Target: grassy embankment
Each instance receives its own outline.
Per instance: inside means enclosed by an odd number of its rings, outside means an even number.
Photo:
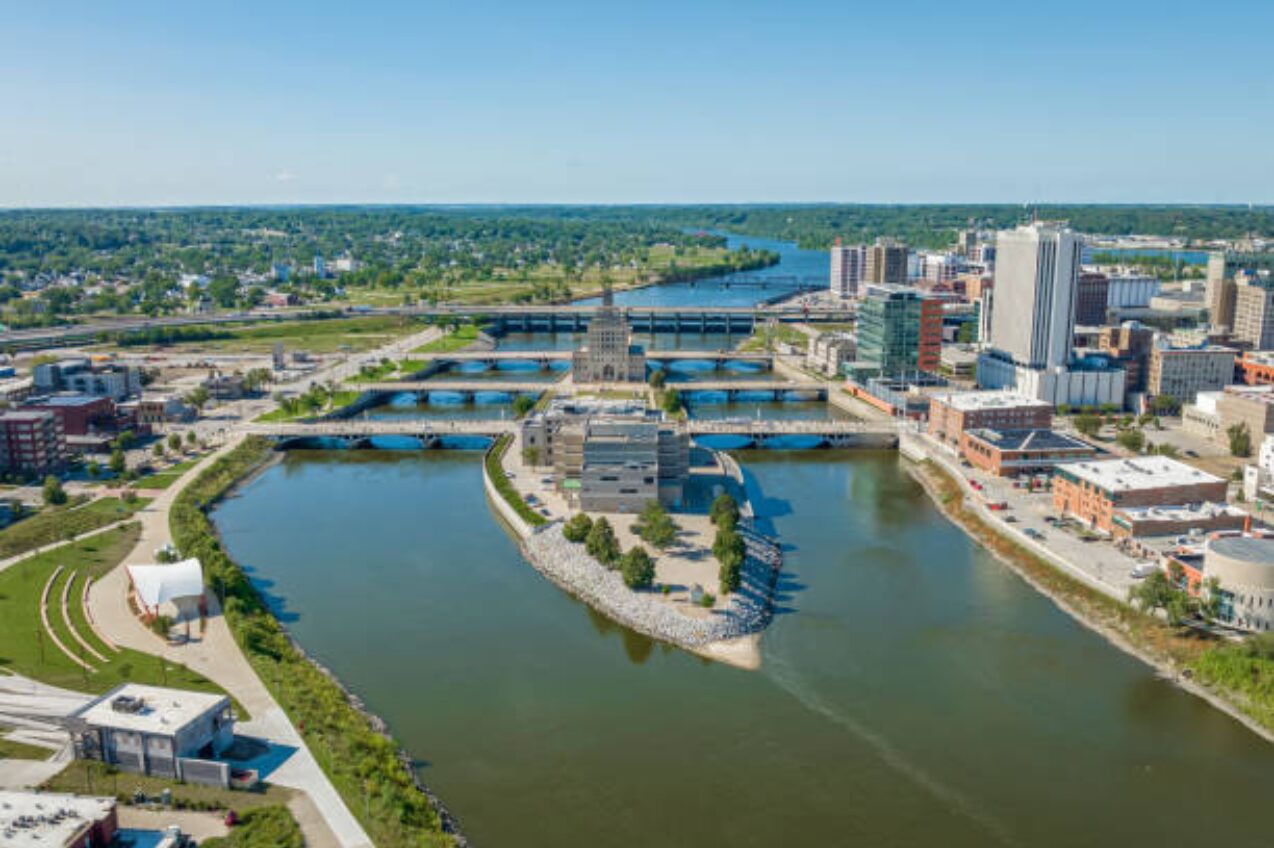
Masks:
[[[809,341],[809,337],[801,331],[782,324],[771,328],[764,326],[759,326],[750,337],[739,344],[738,349],[744,352],[758,352],[772,350],[777,343],[785,343],[802,350],[807,350]]]
[[[39,512],[0,531],[0,559],[6,559],[37,548],[66,540],[126,518],[147,504],[146,500],[138,499],[131,504],[117,498],[100,498],[83,505],[63,507],[46,507]]]
[[[10,740],[3,738],[3,734],[10,732],[14,728],[0,725],[0,759],[46,760],[53,754],[52,750],[43,747]]]
[[[440,288],[397,287],[390,289],[358,288],[347,291],[348,303],[381,307],[402,305],[404,297],[423,302],[433,295],[449,303],[472,305],[494,305],[533,301],[539,292],[552,291],[555,302],[593,295],[602,289],[604,279],[610,281],[614,289],[620,290],[667,280],[688,279],[727,273],[734,269],[724,247],[685,247],[679,256],[672,245],[657,245],[650,248],[644,272],[636,268],[589,268],[579,275],[565,275],[562,268],[553,264],[545,264],[525,272],[518,270],[498,270],[492,275],[455,282]]]
[[[264,460],[272,450],[268,440],[251,438],[215,462],[185,488],[172,507],[170,522],[175,542],[184,555],[201,558],[209,584],[224,587],[226,620],[253,668],[302,733],[316,759],[379,848],[403,846],[440,846],[452,844],[451,838],[442,832],[439,818],[424,795],[417,791],[407,766],[399,758],[397,744],[376,732],[369,719],[351,704],[339,686],[297,650],[239,566],[225,552],[203,510]]]
[[[546,524],[548,520],[529,506],[521,497],[505,474],[502,464],[502,458],[513,441],[512,435],[504,434],[497,439],[485,456],[486,469],[497,491],[522,519],[534,527]]]
[[[238,811],[262,808],[273,808],[287,803],[294,795],[292,790],[280,786],[263,785],[257,790],[239,790],[187,783],[156,776],[121,771],[116,767],[97,761],[78,760],[71,763],[41,787],[47,791],[96,795],[113,794],[123,803],[130,803],[135,790],[140,789],[149,797],[159,796],[165,788],[173,793],[174,808],[212,811],[233,809]]]
[[[1030,582],[1100,630],[1113,634],[1154,662],[1187,674],[1266,728],[1274,729],[1274,640],[1257,637],[1236,644],[1204,636],[1195,630],[1174,626],[1116,600],[1072,578],[1042,558],[998,532],[971,509],[967,508],[959,484],[944,470],[929,460],[919,466],[945,513],[967,530],[977,541],[1020,571]]]
[[[166,489],[199,462],[201,457],[196,456],[182,461],[170,467],[155,472],[136,481],[132,484],[135,489],[153,491]]]
[[[361,397],[362,392],[351,390],[339,390],[326,397],[326,402],[321,406],[316,408],[302,405],[294,410],[290,410],[285,407],[280,407],[256,417],[255,421],[263,423],[295,421],[314,417],[341,409],[352,404]]]
[[[380,347],[392,340],[422,329],[423,325],[419,319],[396,315],[281,321],[229,327],[223,325],[217,328],[213,338],[176,342],[165,347],[180,346],[181,350],[216,352],[268,354],[281,342],[287,350],[302,350],[317,354],[341,351],[362,352]],[[126,348],[132,351],[155,349],[153,345]]]
[[[414,349],[412,353],[434,354],[455,352],[463,349],[478,339],[479,329],[475,324],[464,324],[459,326],[455,330]]]
[[[250,810],[240,817],[240,822],[227,836],[204,839],[201,844],[205,848],[304,848],[305,842],[298,826],[286,808],[278,806],[266,806]]]
[[[152,655],[125,648],[115,652],[89,629],[81,601],[83,582],[88,576],[96,579],[114,568],[134,547],[141,531],[135,522],[21,561],[0,573],[0,668],[57,686],[100,694],[125,681],[217,692],[222,692],[214,683],[186,668]],[[82,668],[58,648],[43,627],[40,612],[42,590],[58,565],[64,567],[48,594],[47,612],[51,627],[64,645],[94,668],[90,671]],[[61,614],[61,586],[73,579],[68,601],[70,620]],[[105,663],[81,649],[70,628],[105,659]]]

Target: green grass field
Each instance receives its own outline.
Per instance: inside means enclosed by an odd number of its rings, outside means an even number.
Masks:
[[[33,549],[68,539],[128,517],[147,503],[142,499],[130,506],[117,498],[100,498],[84,505],[70,508],[47,508],[0,531],[0,559],[6,559]]]
[[[479,330],[475,325],[467,324],[458,327],[454,331],[414,349],[412,353],[426,353],[430,354],[454,352],[462,349],[473,343],[478,338]]]
[[[93,794],[130,795],[139,788],[148,796],[159,796],[165,788],[172,791],[174,802],[181,801],[188,807],[208,809],[228,809],[243,810],[288,803],[294,792],[283,787],[269,786],[260,791],[246,791],[191,784],[155,776],[124,772],[99,761],[76,760],[43,785],[44,790],[76,794]]]
[[[48,748],[13,741],[3,738],[3,734],[9,732],[12,728],[0,726],[0,759],[46,760],[54,753]]]
[[[187,471],[200,461],[200,457],[193,457],[168,468],[156,472],[138,480],[132,485],[139,490],[162,490],[167,488]]]
[[[118,564],[135,545],[141,529],[134,523],[22,561],[0,573],[0,668],[55,685],[98,694],[126,681],[216,692],[222,691],[214,683],[186,668],[134,650],[111,651],[89,630],[80,600],[85,576],[100,577]],[[61,652],[43,629],[40,616],[40,598],[45,584],[58,565],[65,567],[49,594],[49,619],[54,630],[66,647],[79,656],[80,645],[72,636],[60,609],[61,587],[74,573],[75,580],[69,600],[71,623],[85,640],[108,660],[104,664],[87,654],[85,658],[96,670],[87,672]]]
[[[250,353],[269,353],[280,341],[287,350],[302,350],[319,354],[340,351],[361,352],[377,348],[394,339],[423,329],[425,325],[414,319],[397,316],[368,316],[366,317],[283,321],[232,327],[226,330],[230,335],[225,338],[185,342],[172,346],[187,351]],[[151,348],[140,346],[126,349],[132,352],[144,351]]]

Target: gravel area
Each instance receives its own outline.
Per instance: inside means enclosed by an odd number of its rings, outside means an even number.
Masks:
[[[770,619],[772,590],[780,561],[777,547],[769,540],[742,527],[749,550],[740,591],[733,594],[727,607],[716,611],[708,618],[692,618],[682,614],[656,591],[634,591],[625,586],[619,572],[608,570],[587,553],[583,545],[566,541],[559,521],[531,535],[523,543],[529,560],[539,571],[558,585],[616,621],[646,635],[684,647],[693,648],[754,633],[765,627]]]

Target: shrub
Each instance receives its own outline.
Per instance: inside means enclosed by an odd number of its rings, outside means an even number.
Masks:
[[[567,540],[577,544],[585,541],[593,525],[591,518],[585,513],[581,512],[571,517],[563,526],[563,535]]]
[[[621,574],[626,585],[630,588],[646,588],[652,584],[655,574],[654,562],[642,546],[635,546],[623,555],[621,562]]]
[[[594,521],[585,541],[585,546],[588,553],[604,565],[612,568],[617,565],[622,554],[621,548],[610,523],[604,516]]]

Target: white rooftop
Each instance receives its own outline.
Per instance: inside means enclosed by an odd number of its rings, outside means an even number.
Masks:
[[[1223,516],[1240,518],[1246,515],[1243,510],[1225,503],[1215,502],[1207,502],[1198,504],[1131,507],[1122,507],[1117,510],[1135,520],[1144,521],[1175,521],[1206,520]]]
[[[1118,459],[1067,464],[1064,469],[1066,473],[1109,492],[1122,492],[1221,482],[1222,479],[1165,456],[1146,456],[1133,459]]]
[[[149,609],[174,599],[200,596],[205,591],[200,561],[195,557],[172,564],[150,565],[127,565],[127,571],[134,587],[142,601]]]
[[[104,819],[115,806],[115,798],[80,796],[66,794],[0,790],[0,844],[14,848],[37,846],[41,848],[54,848],[67,844],[94,822]]]
[[[172,735],[191,722],[224,702],[228,704],[229,696],[132,683],[122,685],[93,701],[73,715],[95,726],[165,735]],[[140,700],[144,706],[137,712],[120,711],[113,708],[113,701],[122,696]]]
[[[1047,407],[1052,406],[1048,402],[1013,392],[1001,391],[979,391],[971,392],[939,394],[933,397],[961,412],[1014,408],[1019,407]]]

